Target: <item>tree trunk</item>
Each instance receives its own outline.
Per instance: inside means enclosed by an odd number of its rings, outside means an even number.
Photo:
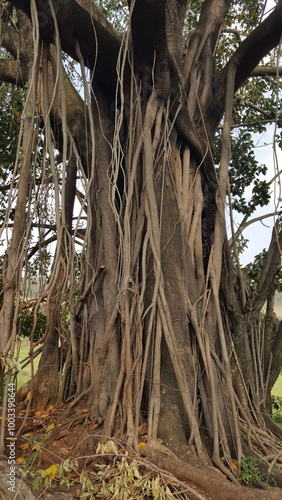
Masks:
[[[56,174],[52,135],[63,154],[62,203],[57,205],[57,227],[59,239],[47,300],[49,319],[43,354],[34,391],[34,404],[41,408],[54,401],[54,387],[62,399],[71,399],[87,394],[93,424],[99,425],[104,436],[118,435],[138,451],[138,427],[146,421],[148,440],[162,439],[167,446],[183,456],[192,452],[205,461],[214,464],[233,482],[238,476],[231,463],[246,454],[265,455],[279,451],[281,432],[274,426],[268,434],[268,414],[262,415],[269,402],[269,392],[281,358],[277,357],[276,369],[270,366],[278,343],[281,326],[271,333],[271,291],[280,262],[282,235],[280,224],[276,225],[256,294],[245,289],[241,271],[232,258],[226,235],[225,213],[234,93],[273,43],[278,43],[281,35],[281,4],[245,43],[240,46],[222,71],[216,73],[214,53],[230,3],[222,0],[204,1],[197,28],[191,35],[186,56],[182,60],[181,45],[186,1],[138,0],[130,2],[130,33],[121,40],[97,14],[97,8],[85,0],[65,0],[66,19],[71,20],[70,7],[76,7],[79,20],[84,19],[93,48],[105,43],[104,56],[114,57],[117,74],[110,64],[103,70],[100,54],[96,61],[83,34],[79,40],[77,20],[66,29],[62,4],[54,11],[38,2],[40,12],[49,21],[39,28],[46,45],[53,40],[53,32],[59,31],[63,48],[80,62],[86,99],[84,128],[79,96],[67,89],[59,56],[54,62],[58,95],[57,122],[49,119],[54,111],[55,92],[50,94],[50,81],[44,77],[42,115],[55,180]],[[75,252],[71,216],[76,179],[74,168],[85,184],[83,207],[87,213],[87,224],[78,285],[74,259]],[[58,379],[59,365],[60,308],[69,295],[70,310],[68,350],[62,378]],[[224,114],[220,167],[216,174],[213,159],[214,133]],[[47,386],[42,385],[43,366],[47,361],[54,367]],[[270,304],[266,320],[262,322],[260,315],[265,300]],[[93,71],[90,89],[86,79],[85,64]],[[71,101],[76,107],[79,122],[71,119]],[[24,0],[21,7],[30,15],[30,3]],[[262,40],[255,55],[251,52],[260,36]],[[84,142],[80,148],[80,135],[75,132],[78,123]],[[264,331],[268,342],[263,344]]]

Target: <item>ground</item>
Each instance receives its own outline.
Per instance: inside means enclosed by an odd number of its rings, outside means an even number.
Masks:
[[[28,398],[23,402],[18,403],[16,414],[19,433],[16,453],[18,470],[30,488],[35,498],[55,498],[59,500],[75,498],[98,498],[111,499],[114,493],[117,500],[162,499],[177,498],[185,500],[191,499],[218,500],[218,496],[212,496],[198,485],[197,476],[207,477],[211,474],[210,481],[219,479],[224,484],[230,484],[223,475],[214,469],[203,467],[201,463],[191,459],[190,467],[195,467],[194,475],[187,477],[181,469],[183,464],[159,442],[150,447],[146,444],[146,424],[139,427],[139,452],[138,456],[126,447],[124,443],[110,440],[107,444],[100,445],[102,428],[91,424],[90,414],[86,400],[82,400],[73,408],[71,404],[58,407],[50,406],[47,411],[39,412],[28,410]],[[255,475],[245,482],[252,487],[256,500],[260,491],[252,486],[266,487]],[[19,373],[17,383],[18,388],[30,378],[30,365]],[[273,395],[282,398],[282,373],[273,388]],[[28,356],[29,344],[28,340],[22,339],[20,360]],[[174,475],[164,471],[155,465],[161,463],[160,457],[156,458],[156,453],[164,457],[161,468],[173,470],[172,464],[178,464]],[[278,461],[278,466],[282,471],[282,455]],[[277,498],[282,498],[281,489]],[[243,498],[239,492],[236,498]],[[232,466],[236,469],[237,465],[235,461]],[[235,498],[231,492],[230,500]],[[1,500],[1,487],[0,483],[0,496]]]
[[[237,499],[256,500],[281,499],[281,490],[273,489],[264,491],[255,487],[247,488],[230,483],[222,474],[211,467],[202,466],[195,458],[189,462],[189,467],[159,442],[146,445],[146,424],[140,427],[139,446],[140,456],[125,447],[125,443],[109,440],[101,445],[101,430],[96,424],[92,427],[85,401],[81,400],[75,407],[63,405],[57,408],[52,406],[43,412],[30,411],[27,418],[27,403],[20,403],[17,408],[17,425],[22,428],[19,433],[16,453],[18,470],[35,497],[23,497],[19,500],[56,498],[56,500],[71,499],[97,498],[123,500],[161,499],[165,500],[176,498],[186,500],[229,500]],[[222,491],[227,487],[226,495],[210,494],[207,488],[210,481],[211,489],[214,482],[221,485]],[[202,489],[199,485],[201,478],[205,481]],[[262,483],[258,483],[259,487],[268,488]],[[282,470],[282,456],[279,465]],[[175,472],[167,472],[168,468]],[[6,496],[4,500],[11,500]],[[237,467],[235,460],[233,466]]]
[[[112,498],[114,493],[120,492],[116,499],[131,499],[174,498],[167,489],[168,483],[173,493],[182,492],[180,499],[197,498],[193,496],[187,496],[187,492],[196,487],[178,480],[170,474],[160,470],[153,464],[140,455],[138,458],[120,442],[110,440],[104,444],[99,444],[99,429],[95,426],[91,427],[88,415],[88,411],[83,401],[74,409],[49,407],[47,411],[41,412],[31,412],[25,423],[17,442],[17,459],[19,467],[26,476],[26,481],[35,487],[34,494],[39,499],[51,492],[58,498],[58,494],[63,494],[63,498],[84,498],[83,494],[91,493],[92,498]],[[19,420],[24,421],[26,414],[26,408],[21,405],[18,410]],[[145,439],[146,426],[140,429],[140,450]],[[154,489],[166,495],[162,497],[152,493]]]

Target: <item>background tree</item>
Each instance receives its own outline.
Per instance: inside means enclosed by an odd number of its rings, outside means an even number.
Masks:
[[[266,15],[261,1],[236,5],[224,0],[208,0],[187,5],[187,1],[141,0],[113,3],[120,9],[117,29],[106,19],[113,2],[100,2],[101,10],[93,0],[14,1],[2,2],[2,41],[6,56],[1,61],[2,79],[26,89],[26,99],[22,114],[16,162],[19,175],[12,236],[3,265],[3,303],[0,315],[2,364],[4,373],[6,353],[13,355],[22,271],[32,222],[30,173],[36,164],[39,142],[42,181],[52,185],[56,219],[57,245],[49,281],[41,297],[46,302],[47,320],[42,355],[33,390],[32,405],[40,410],[52,403],[72,400],[72,406],[87,396],[92,422],[104,436],[119,435],[133,448],[138,449],[138,427],[146,421],[148,442],[145,452],[152,457],[157,448],[156,437],[186,460],[193,455],[219,468],[232,482],[237,480],[232,461],[245,455],[272,456],[280,452],[281,432],[269,415],[270,390],[282,366],[281,324],[274,319],[273,299],[281,258],[282,234],[278,217],[256,286],[248,282],[239,264],[235,230],[230,244],[227,239],[225,216],[230,183],[235,194],[233,206],[248,216],[258,204],[267,203],[270,189],[266,182],[256,178],[250,205],[243,200],[245,178],[251,172],[266,173],[250,154],[251,138],[242,131],[238,137],[242,149],[234,151],[237,137],[230,138],[233,123],[259,130],[273,120],[279,128],[279,59],[270,52],[279,46],[282,30],[282,2]],[[78,93],[65,68],[66,55],[78,62],[84,90]],[[61,311],[68,307],[70,324],[65,324]],[[208,488],[218,488],[211,471]],[[262,99],[261,106],[253,106],[252,95]],[[75,243],[82,240],[82,251],[78,258]],[[74,218],[75,199],[79,201],[78,220]],[[260,314],[266,301],[267,305],[265,319]],[[166,461],[161,449],[156,459]],[[227,498],[225,488],[218,495]]]

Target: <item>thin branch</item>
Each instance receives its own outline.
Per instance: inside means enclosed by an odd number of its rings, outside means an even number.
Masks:
[[[276,123],[278,119],[274,118],[268,118],[270,119],[259,120],[247,122],[240,123],[234,124],[230,127],[233,129],[243,127],[256,127],[261,124],[265,124]],[[220,125],[217,129],[222,130],[223,126],[224,125]],[[280,121],[277,123],[282,125],[282,122]]]
[[[27,259],[30,260],[39,250],[40,249],[45,248],[50,244],[56,241],[57,241],[58,237],[56,233],[55,235],[54,235],[47,239],[42,241],[42,240],[35,245],[28,254]]]
[[[268,66],[258,66],[251,72],[250,76],[255,77],[270,77],[268,76],[274,77],[281,76],[282,74],[282,67]]]
[[[46,229],[56,231],[56,226],[55,224],[41,223],[31,223],[30,226],[31,229],[34,228]],[[11,223],[6,226],[13,228],[14,227],[14,223]]]
[[[262,307],[269,293],[269,289],[273,284],[275,277],[281,261],[282,232],[278,223],[277,223],[273,229],[271,241],[266,255],[260,278],[258,282],[256,292],[257,294],[254,303],[252,311],[252,315],[255,315]]]
[[[265,111],[257,106],[251,103],[250,105],[249,103],[249,107],[262,114],[267,118],[271,120],[275,119],[275,118]]]
[[[234,34],[238,42],[241,43],[241,36],[240,32],[236,29],[228,28],[230,29],[225,29],[221,32],[229,34]]]
[[[250,225],[268,218],[277,216],[278,214],[279,216],[279,212],[276,211],[274,212],[257,217],[247,221],[248,220],[246,220],[248,216],[245,216],[239,226],[234,235],[235,239],[237,239],[244,230]],[[232,243],[232,239],[230,239],[229,242],[230,245]]]

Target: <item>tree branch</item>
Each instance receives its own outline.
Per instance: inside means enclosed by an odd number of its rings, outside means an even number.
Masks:
[[[132,40],[134,56],[134,64],[136,72],[141,75],[143,82],[143,92],[150,92],[153,85],[159,94],[166,98],[171,89],[171,82],[169,62],[166,23],[166,16],[167,0],[156,0],[153,2],[150,0],[135,0],[131,17],[131,24]],[[129,0],[130,8],[133,1]]]
[[[277,6],[269,16],[256,28],[249,35],[243,42],[231,58],[226,68],[227,72],[230,64],[231,64],[235,61],[237,68],[235,83],[235,93],[245,80],[255,69],[261,60],[274,48],[278,45],[282,34],[282,2],[279,2]]]
[[[76,42],[79,42],[80,49],[85,65],[91,69],[95,68],[95,73],[98,79],[108,88],[114,92],[117,77],[116,72],[116,64],[120,47],[120,41],[119,37],[111,25],[99,10],[93,1],[89,0],[59,0],[54,3],[54,8],[61,41],[62,49],[75,60],[79,60],[76,49]],[[54,43],[54,20],[48,2],[44,0],[37,0],[36,3],[38,14],[39,27],[41,36],[47,43]],[[31,18],[30,4],[30,0],[9,0],[11,4],[25,12]]]
[[[166,16],[166,30],[168,49],[170,55],[175,62],[178,68],[180,68],[182,64],[183,28],[185,21],[187,9],[187,0],[174,0],[167,3]]]
[[[262,270],[260,278],[257,285],[256,292],[256,297],[254,301],[254,305],[252,309],[252,315],[255,315],[259,311],[260,311],[267,298],[269,291],[270,287],[273,285],[277,271],[281,263],[282,232],[278,222],[273,228],[272,237]]]
[[[231,129],[237,129],[235,128],[246,127],[250,128],[252,127],[256,127],[259,125],[265,124],[276,123],[277,123],[279,127],[282,122],[277,120],[276,118],[270,118],[268,119],[264,119],[252,121],[247,122],[237,123],[232,124]],[[220,130],[222,130],[223,126],[221,125],[217,128]]]
[[[57,240],[57,234],[56,234],[44,240],[41,240],[35,244],[29,252],[27,256],[27,259],[30,260],[40,249],[45,248],[49,245]]]
[[[28,74],[24,74],[20,65],[18,61],[14,60],[6,59],[0,59],[0,80],[4,81],[4,82],[23,87],[26,82],[27,82]]]
[[[274,48],[278,45],[282,34],[282,2],[280,1],[270,15],[255,28],[250,34],[241,44],[231,57],[229,61],[220,73],[214,84],[215,93],[208,111],[213,118],[216,128],[224,110],[226,83],[229,67],[233,65],[237,66],[235,81],[235,86],[234,91],[236,92],[247,78],[255,71],[260,61]]]
[[[184,81],[186,82],[189,77],[192,66],[198,63],[198,61],[206,44],[207,39],[210,37],[210,50],[212,54],[216,46],[221,28],[227,13],[231,2],[227,0],[205,0],[203,3],[199,21],[195,30],[191,36],[189,42],[189,46],[183,70]]]
[[[268,66],[258,66],[251,72],[250,76],[255,77],[274,77],[281,76],[282,74],[282,67]]]
[[[2,20],[1,22],[2,42],[1,42],[4,48],[15,58],[17,58],[18,50],[18,48],[20,44],[20,36],[18,32],[16,32],[15,28],[11,26],[7,26]]]
[[[242,222],[241,222],[234,235],[235,239],[237,239],[241,234],[248,226],[257,222],[259,222],[265,219],[279,215],[279,212],[275,211],[277,212],[274,212],[259,216],[254,218],[250,220],[247,220],[248,216],[249,215],[245,215]],[[228,243],[231,245],[232,243],[232,238],[230,238]]]

